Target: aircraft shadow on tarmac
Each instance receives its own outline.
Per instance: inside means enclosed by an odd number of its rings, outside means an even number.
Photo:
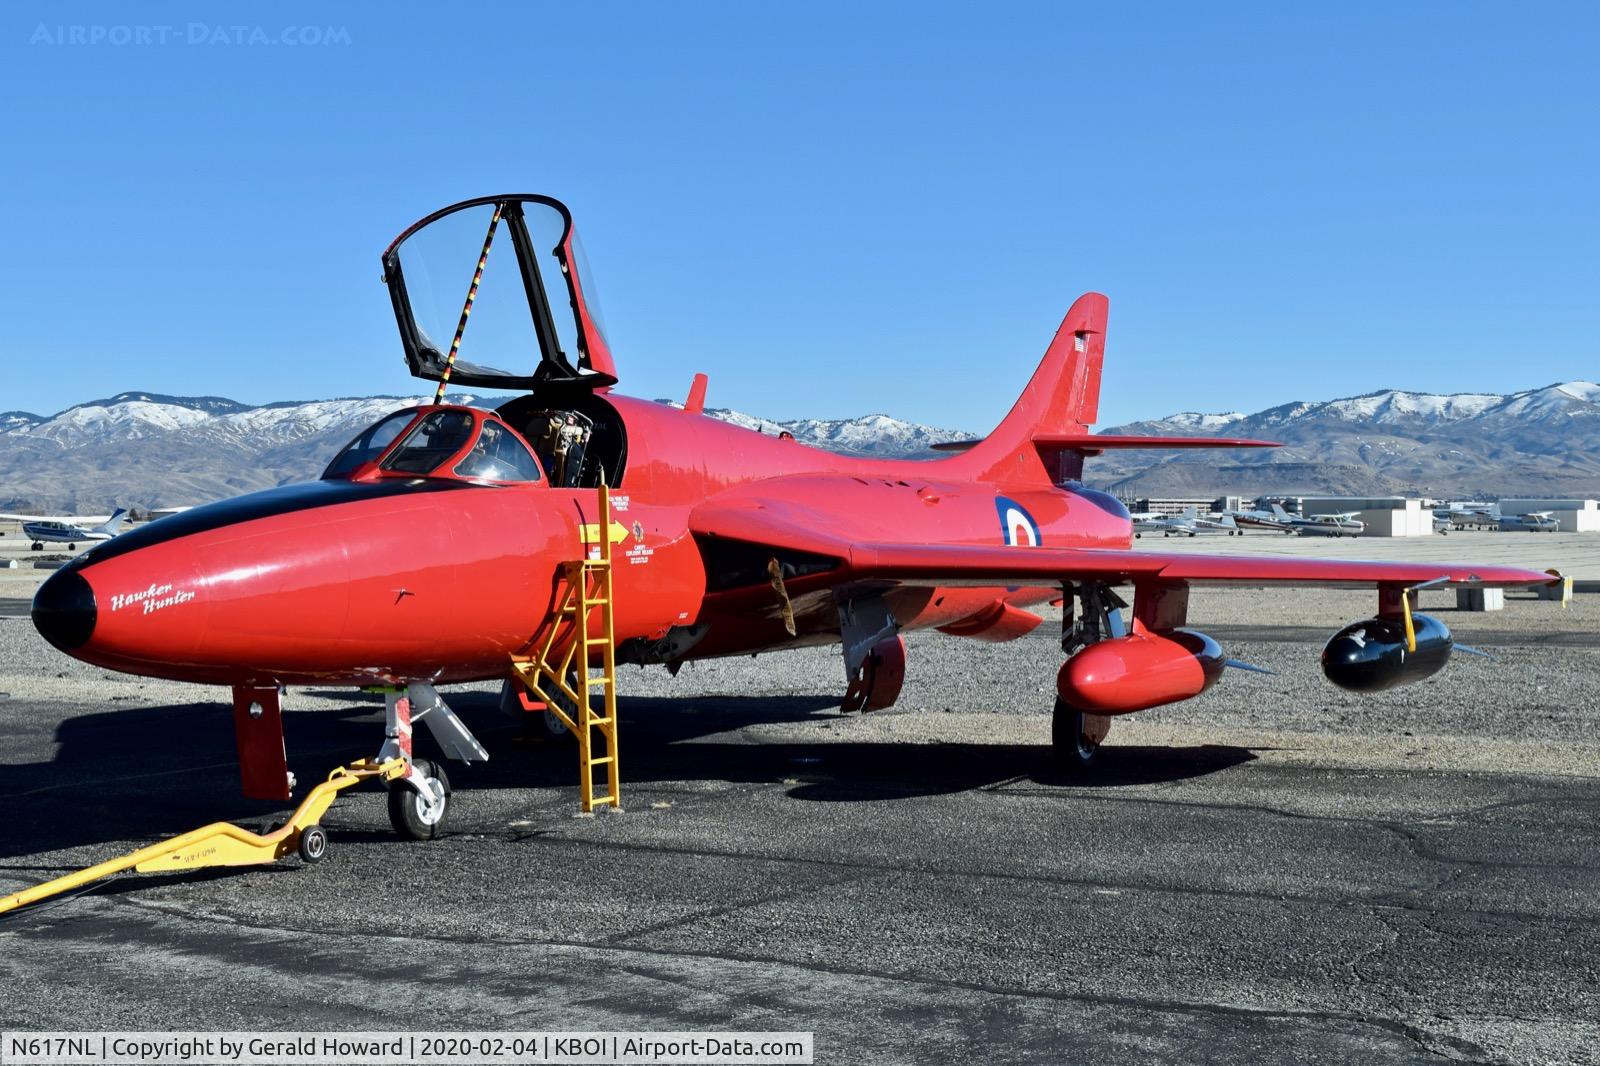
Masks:
[[[1208,774],[1255,758],[1248,749],[1220,745],[1162,748],[1108,745],[1093,776],[1073,779],[1056,770],[1048,748],[1042,744],[908,743],[893,740],[835,741],[822,730],[840,720],[836,698],[818,696],[635,698],[621,700],[623,792],[665,783],[703,781],[743,784],[785,783],[794,799],[827,802],[887,801],[1027,782],[1038,787],[1100,788],[1176,781]],[[65,719],[56,729],[57,750],[53,760],[0,766],[0,796],[9,808],[8,826],[0,836],[0,857],[11,858],[85,844],[159,838],[217,820],[262,821],[290,805],[241,798],[230,710],[219,702],[94,712]],[[488,764],[448,764],[456,790],[558,788],[576,793],[577,765],[571,742],[524,739],[524,726],[501,713],[492,694],[452,694],[451,703],[492,753]],[[383,711],[376,697],[352,697],[343,708],[289,711],[285,718],[291,768],[300,782],[296,799],[336,765],[373,753],[381,740]],[[817,742],[751,740],[737,734],[746,727],[787,723],[818,729]],[[419,728],[419,754],[432,755],[432,738]]]

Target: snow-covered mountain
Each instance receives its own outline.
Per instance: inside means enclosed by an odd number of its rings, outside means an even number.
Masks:
[[[9,509],[103,510],[113,504],[145,508],[191,504],[317,476],[333,454],[361,429],[394,410],[418,401],[416,397],[371,397],[250,405],[219,397],[181,397],[132,392],[76,405],[49,417],[18,411],[0,415],[0,504]],[[772,421],[725,409],[707,411],[714,417],[771,435],[787,431],[803,442],[850,454],[896,457],[928,456],[933,443],[969,437],[969,433],[931,428],[876,414],[857,419]],[[505,398],[450,394],[452,402],[496,404]]]
[[[1093,479],[1131,493],[1312,491],[1363,494],[1414,492],[1433,494],[1557,496],[1600,493],[1600,385],[1576,380],[1510,394],[1436,394],[1386,390],[1328,401],[1285,404],[1249,415],[1184,413],[1114,428],[1116,432],[1151,434],[1209,434],[1260,438],[1284,442],[1283,448],[1245,452],[1123,453],[1095,461]]]
[[[1600,494],[1600,385],[1578,381],[1515,393],[1439,395],[1391,390],[1326,401],[1286,404],[1253,414],[1189,412],[1105,429],[1109,432],[1259,437],[1284,442],[1283,448],[1251,451],[1113,452],[1089,461],[1088,481],[1124,492],[1154,495],[1283,491],[1358,493],[1418,492],[1455,496]],[[50,417],[19,411],[0,413],[0,507],[99,512],[117,504],[147,508],[195,503],[316,476],[334,452],[361,429],[416,397],[371,397],[250,405],[219,397],[177,397],[146,393],[127,393],[70,407]],[[790,433],[803,442],[844,453],[888,457],[930,457],[932,444],[974,436],[875,414],[853,419],[773,421],[724,408],[707,414],[765,434]],[[451,395],[454,401],[491,404],[503,398]]]
[[[972,438],[972,433],[937,428],[905,421],[883,414],[874,414],[851,419],[803,419],[784,422],[760,418],[729,409],[707,409],[706,414],[735,425],[772,435],[787,431],[804,443],[846,454],[901,458],[931,456],[933,444]]]
[[[256,447],[312,438],[331,431],[351,431],[411,402],[417,398],[371,397],[302,402],[282,402],[256,407],[219,397],[178,397],[139,393],[123,393],[110,398],[75,405],[49,418],[16,411],[20,424],[9,426],[0,421],[0,434],[24,434],[31,440],[50,440],[65,446],[142,440],[178,432],[191,442]],[[476,397],[451,395],[453,400],[472,403]]]

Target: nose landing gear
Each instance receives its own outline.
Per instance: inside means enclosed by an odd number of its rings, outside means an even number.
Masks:
[[[413,772],[426,787],[406,787],[398,782],[390,785],[387,804],[390,823],[400,836],[413,840],[429,840],[436,836],[448,810],[451,794],[450,784],[443,767],[428,760],[418,760],[412,764]]]
[[[451,793],[450,781],[441,764],[413,757],[413,722],[421,720],[447,755],[468,763],[489,760],[486,751],[430,684],[414,683],[404,688],[385,689],[386,707],[386,736],[378,761],[399,758],[405,762],[405,772],[389,782],[388,812],[392,827],[403,838],[428,841],[437,837],[449,809]]]

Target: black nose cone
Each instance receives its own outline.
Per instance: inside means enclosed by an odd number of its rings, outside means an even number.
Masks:
[[[92,589],[76,568],[67,568],[57,572],[45,582],[34,597],[32,608],[32,620],[39,633],[56,648],[69,653],[87,643],[96,627],[97,609]]]

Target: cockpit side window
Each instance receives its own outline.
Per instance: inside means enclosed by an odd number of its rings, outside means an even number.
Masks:
[[[524,445],[510,430],[494,420],[485,420],[478,439],[469,453],[453,470],[458,476],[482,480],[527,482],[540,480],[540,471],[537,463]]]
[[[407,409],[391,415],[373,425],[359,435],[338,454],[321,475],[323,479],[334,479],[347,478],[363,465],[377,459],[416,415],[415,409]]]
[[[422,418],[383,462],[382,470],[423,475],[430,474],[452,457],[467,443],[473,429],[473,418],[469,413],[457,410],[438,410]]]

